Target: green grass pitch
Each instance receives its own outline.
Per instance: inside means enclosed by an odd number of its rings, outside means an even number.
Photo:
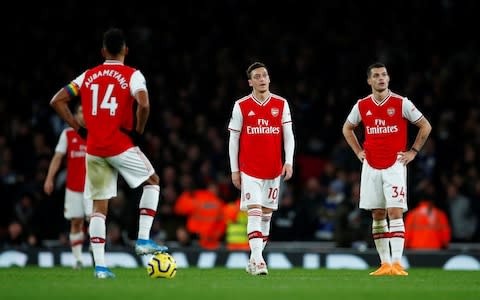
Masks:
[[[75,299],[115,300],[124,299],[140,300],[145,299],[173,300],[188,299],[224,299],[229,300],[240,299],[244,300],[287,299],[396,299],[401,300],[480,299],[480,271],[449,271],[438,269],[409,269],[410,276],[405,277],[392,276],[384,277],[375,277],[367,275],[371,270],[292,269],[288,270],[271,269],[268,276],[255,277],[247,274],[244,270],[223,268],[205,269],[193,268],[179,269],[174,279],[149,279],[145,269],[113,268],[117,278],[112,280],[99,280],[94,278],[92,268],[87,268],[77,271],[63,267],[50,268],[27,267],[23,268],[0,268],[0,298],[7,300],[20,299],[51,300],[60,299],[64,300]]]

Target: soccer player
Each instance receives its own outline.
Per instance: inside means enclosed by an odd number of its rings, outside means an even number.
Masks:
[[[269,88],[270,80],[267,68],[263,63],[256,62],[248,67],[247,72],[248,83],[252,88],[252,93],[236,101],[234,105],[228,128],[230,132],[229,151],[232,181],[235,187],[241,190],[240,209],[248,213],[247,230],[251,253],[249,262],[246,271],[253,275],[268,275],[268,270],[263,255],[263,249],[268,239],[273,211],[278,209],[278,201],[281,176],[284,181],[291,179],[293,173],[294,139],[290,110],[287,100],[270,92]],[[282,154],[283,150],[285,154],[284,164],[282,162]]]
[[[84,240],[85,222],[89,220],[92,210],[92,200],[84,197],[85,175],[85,165],[86,141],[72,128],[70,127],[63,130],[60,136],[55,149],[55,153],[49,165],[48,172],[44,184],[44,191],[47,195],[51,195],[54,189],[54,179],[62,164],[64,158],[66,155],[66,186],[64,200],[64,217],[70,221],[70,232],[69,237],[72,253],[75,259],[74,269],[80,269],[82,266],[82,248]],[[84,126],[83,110],[81,105],[76,105],[75,118],[80,125]]]
[[[95,278],[115,278],[114,273],[106,266],[105,255],[106,221],[109,199],[116,196],[118,172],[119,172],[132,189],[143,184],[143,191],[139,205],[139,229],[135,249],[137,255],[153,254],[168,251],[167,247],[158,245],[150,239],[150,232],[159,200],[159,177],[148,159],[137,145],[144,131],[150,110],[149,98],[145,78],[141,72],[124,64],[128,49],[123,32],[117,28],[112,28],[104,32],[102,54],[105,59],[104,63],[84,72],[56,93],[50,103],[56,111],[87,142],[85,196],[94,200],[89,229],[90,239],[95,265]],[[67,103],[76,96],[80,96],[85,120],[85,128],[74,118]],[[136,104],[136,111],[132,110]]]
[[[346,140],[362,164],[359,208],[370,210],[373,218],[372,231],[374,242],[381,261],[381,268],[369,274],[374,276],[385,275],[408,275],[400,263],[404,247],[404,236],[405,232],[403,214],[407,209],[406,165],[414,159],[426,141],[431,131],[430,123],[408,98],[393,93],[389,88],[390,78],[385,65],[381,63],[376,63],[369,66],[367,70],[367,82],[371,87],[372,94],[362,99],[358,100],[351,110],[343,126],[342,132]],[[419,128],[413,145],[407,150],[407,129],[409,122],[413,124]],[[364,126],[364,136],[363,149],[358,140],[354,130],[361,121]]]

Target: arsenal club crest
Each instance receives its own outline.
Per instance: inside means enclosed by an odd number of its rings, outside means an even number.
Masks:
[[[277,117],[279,113],[279,109],[277,108],[271,108],[271,113],[273,117]]]
[[[390,117],[394,115],[395,113],[395,108],[390,107],[390,108],[387,109],[387,113],[389,117],[390,115]]]

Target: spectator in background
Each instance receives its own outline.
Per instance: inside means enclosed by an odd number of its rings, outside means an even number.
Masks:
[[[336,219],[336,215],[339,205],[344,202],[345,196],[345,183],[340,179],[336,179],[331,181],[328,187],[328,192],[323,202],[319,209],[318,227],[315,235],[317,239],[322,240],[326,240],[330,241],[334,239]]]
[[[447,215],[444,211],[435,206],[434,202],[430,199],[424,199],[419,202],[418,206],[406,214],[405,223],[405,248],[410,249],[446,249],[450,243],[451,237],[451,230]]]
[[[447,200],[449,207],[449,214],[452,225],[452,241],[457,242],[471,242],[477,230],[478,222],[478,217],[475,213],[475,211],[470,199],[461,193],[460,193],[456,184],[450,182],[447,186]]]
[[[297,203],[298,207],[298,219],[302,221],[298,222],[297,223],[296,231],[298,235],[298,240],[307,241],[316,239],[314,236],[317,229],[322,206],[325,201],[325,196],[322,190],[318,177],[309,177],[302,187]]]
[[[66,167],[67,171],[64,201],[64,216],[70,223],[69,239],[71,250],[75,260],[74,269],[79,269],[83,266],[82,259],[82,249],[86,228],[85,224],[89,221],[90,216],[92,212],[92,200],[84,197],[85,175],[86,171],[85,160],[86,142],[74,129],[69,127],[63,130],[58,140],[54,155],[51,160],[48,169],[43,188],[46,195],[51,195],[54,189],[55,183],[55,178],[62,165],[64,159],[66,156]],[[81,105],[77,105],[75,109],[75,117],[80,125],[84,126],[83,111]]]
[[[272,231],[269,240],[282,241],[291,241],[298,240],[299,236],[299,232],[297,231],[299,228],[298,224],[305,220],[299,220],[298,211],[298,204],[292,193],[290,188],[287,187],[282,190],[280,194],[279,205],[278,209],[272,217],[271,223]]]
[[[244,250],[249,250],[249,247],[247,231],[247,225],[248,217],[246,213],[240,209],[240,198],[238,198],[231,202],[225,204],[224,209],[224,217],[226,225],[225,236],[225,240],[226,248],[233,251]]]
[[[207,188],[203,188],[184,191],[177,200],[174,207],[174,213],[187,217],[186,224],[186,229],[193,239],[198,238],[199,245],[205,249],[217,249],[220,245],[225,231],[224,210],[224,203],[222,199],[218,197],[218,190],[215,183],[210,183]]]
[[[21,196],[15,204],[14,209],[15,217],[23,226],[27,228],[33,224],[34,215],[35,213],[35,204],[36,202],[33,194],[26,192]]]
[[[335,222],[335,238],[336,246],[339,247],[348,248],[353,247],[361,250],[366,249],[369,245],[370,236],[369,231],[371,223],[367,212],[359,208],[360,190],[360,182],[355,182],[351,188],[350,197],[341,202],[336,209]]]
[[[6,232],[5,236],[0,236],[0,245],[5,249],[12,249],[25,250],[31,247],[37,246],[37,239],[35,235],[27,231],[20,221],[14,220],[9,223]]]

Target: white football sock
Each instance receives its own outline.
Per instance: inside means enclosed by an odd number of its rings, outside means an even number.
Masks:
[[[372,232],[375,245],[381,261],[381,263],[391,263],[390,249],[389,244],[389,231],[387,221],[386,219],[382,220],[373,220],[372,225]]]
[[[89,230],[91,246],[94,260],[95,266],[99,266],[106,267],[105,258],[105,247],[106,227],[105,222],[106,218],[105,215],[98,213],[94,213],[91,218],[90,223]]]
[[[144,185],[142,196],[139,205],[140,216],[139,217],[139,224],[138,239],[150,239],[150,234],[151,228],[156,214],[159,198],[160,187],[157,185]]]
[[[270,213],[266,213],[262,214],[261,223],[261,229],[263,237],[263,245],[262,249],[265,249],[266,245],[267,244],[270,230],[272,214],[270,211]]]
[[[80,232],[76,233],[70,233],[69,236],[72,253],[76,261],[81,261],[82,248],[84,239],[84,234],[83,232]]]
[[[398,219],[390,220],[390,243],[392,254],[392,262],[397,263],[395,262],[400,262],[403,254],[404,244],[404,238],[405,230],[403,218]]]
[[[262,251],[263,245],[263,236],[261,230],[261,222],[262,210],[259,208],[248,209],[248,216],[247,231],[249,239],[249,243],[251,251],[250,259],[253,259],[257,264],[259,261],[263,261]]]

